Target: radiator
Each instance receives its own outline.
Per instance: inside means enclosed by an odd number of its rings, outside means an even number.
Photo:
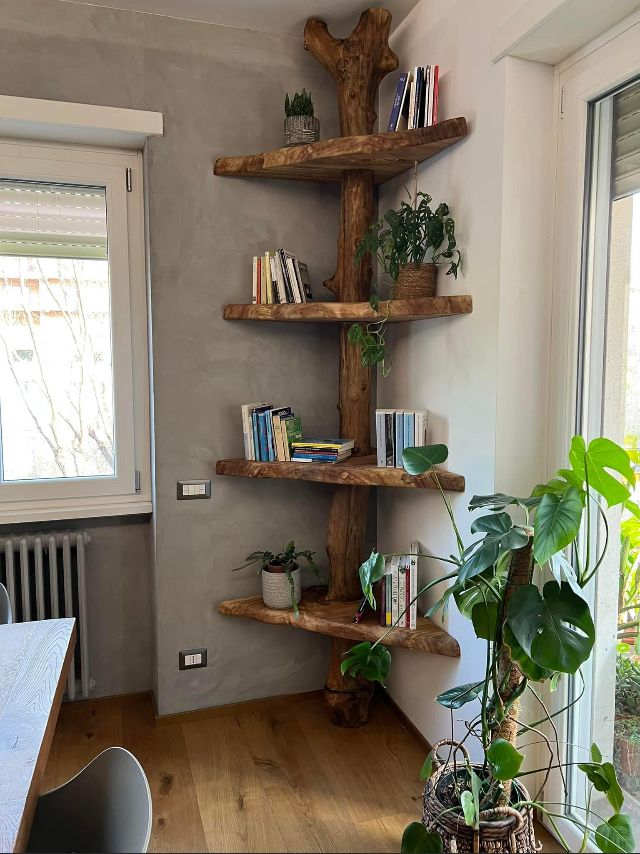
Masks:
[[[47,532],[0,537],[0,579],[7,587],[15,623],[62,617],[75,617],[78,637],[70,670],[67,688],[68,699],[74,700],[79,686],[83,697],[87,698],[92,687],[89,672],[88,633],[86,585],[86,549],[91,537],[85,532]]]

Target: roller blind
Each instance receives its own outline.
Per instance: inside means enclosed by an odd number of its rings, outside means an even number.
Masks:
[[[621,92],[615,99],[614,116],[614,159],[613,170],[614,198],[619,198],[640,191],[640,83],[636,83]]]
[[[0,255],[89,259],[107,259],[106,193],[104,188],[83,186],[0,179]]]

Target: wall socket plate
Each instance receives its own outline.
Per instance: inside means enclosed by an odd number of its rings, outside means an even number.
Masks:
[[[179,669],[183,670],[207,667],[207,648],[198,648],[179,651]]]
[[[176,494],[178,500],[211,499],[211,480],[182,480],[177,482]]]

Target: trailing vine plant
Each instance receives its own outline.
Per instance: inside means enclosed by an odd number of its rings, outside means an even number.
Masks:
[[[487,644],[485,673],[472,683],[453,687],[436,697],[438,703],[453,712],[478,699],[480,709],[467,723],[463,742],[472,737],[480,742],[484,762],[474,770],[468,762],[461,770],[449,812],[456,814],[469,826],[478,829],[480,812],[499,806],[533,807],[554,823],[559,816],[573,823],[582,832],[582,851],[591,841],[601,852],[631,852],[636,850],[630,819],[623,811],[624,796],[611,761],[605,761],[596,743],[585,749],[584,762],[567,762],[552,718],[574,706],[585,692],[581,668],[589,659],[597,631],[584,591],[602,564],[608,541],[607,518],[603,507],[623,506],[637,517],[640,511],[630,498],[636,479],[626,451],[606,438],[596,438],[587,445],[581,435],[572,438],[568,464],[547,483],[537,485],[528,497],[499,494],[472,497],[469,512],[481,511],[471,524],[471,533],[478,537],[466,546],[445,493],[440,489],[456,540],[456,553],[446,557],[417,555],[444,564],[449,571],[424,586],[418,595],[440,583],[452,582],[426,616],[446,612],[451,600],[472,623],[476,636]],[[384,682],[392,662],[383,637],[374,643],[362,642],[346,652],[341,672]],[[553,770],[560,772],[567,800],[566,770],[572,764],[585,774],[588,793],[585,805],[566,803],[566,814],[558,804],[542,801],[542,788]],[[445,461],[449,452],[444,444],[405,449],[403,457],[405,471],[415,476],[431,470],[439,488],[435,466]],[[441,836],[417,821],[405,828],[401,851],[428,854],[444,850]],[[560,711],[550,716],[539,692],[544,683],[554,686],[565,676],[574,676],[583,687]],[[384,574],[385,556],[374,551],[359,569],[362,589],[372,607],[376,607],[373,586]],[[544,744],[549,759],[544,768],[522,771],[524,739]],[[540,771],[545,775],[543,785],[531,800],[522,800],[512,782]],[[540,720],[528,722],[521,716],[520,699],[528,693],[541,709]],[[604,795],[613,814],[605,817],[591,807],[593,790]],[[592,535],[598,522],[603,532],[603,547],[595,554]],[[427,780],[432,774],[432,754],[428,755],[420,776]],[[539,584],[534,568],[548,571],[552,580]],[[566,851],[570,847],[558,831]],[[549,725],[550,737],[540,728]],[[570,548],[573,560],[566,558]]]

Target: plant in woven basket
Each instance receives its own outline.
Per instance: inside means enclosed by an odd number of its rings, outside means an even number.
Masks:
[[[455,236],[455,222],[451,216],[448,204],[442,202],[435,209],[431,207],[432,197],[425,192],[417,192],[412,196],[408,189],[410,202],[402,201],[398,210],[391,209],[365,233],[356,248],[355,263],[359,265],[367,255],[376,260],[381,271],[391,279],[391,298],[400,273],[407,268],[419,269],[424,263],[448,264],[447,274],[457,279],[461,258]],[[349,332],[349,341],[360,348],[363,367],[369,367],[381,363],[384,377],[389,374],[388,352],[385,340],[385,335],[389,304],[386,300],[386,308],[380,320],[367,324],[364,329],[360,324],[351,325]],[[379,311],[381,301],[378,286],[373,283],[369,302],[375,311]]]
[[[638,517],[640,509],[629,499],[636,480],[626,450],[604,437],[588,443],[579,435],[572,439],[568,465],[525,497],[498,494],[472,497],[469,512],[481,511],[470,526],[475,540],[466,546],[449,502],[440,488],[456,539],[456,553],[449,556],[417,556],[447,565],[448,572],[425,585],[418,595],[437,584],[451,581],[438,603],[428,613],[445,612],[452,600],[473,625],[476,636],[486,642],[485,673],[472,683],[453,687],[435,699],[452,713],[449,759],[443,764],[434,751],[427,757],[421,775],[426,781],[424,819],[407,826],[402,843],[402,852],[441,852],[455,840],[457,851],[534,851],[532,815],[534,808],[554,822],[562,810],[541,799],[543,787],[531,798],[521,782],[526,775],[543,772],[545,781],[554,769],[561,776],[569,809],[561,815],[579,828],[585,842],[604,852],[632,852],[635,845],[629,817],[622,812],[624,798],[612,763],[604,760],[596,744],[585,750],[584,762],[569,763],[539,689],[546,682],[556,688],[562,677],[575,677],[573,689],[559,715],[579,701],[585,690],[580,668],[589,660],[597,632],[584,590],[600,568],[609,541],[605,507],[623,506],[624,512]],[[392,663],[381,640],[373,644],[365,641],[347,652],[342,672],[384,680]],[[411,476],[431,471],[439,487],[435,465],[445,461],[449,450],[443,445],[404,449],[404,468]],[[386,557],[375,552],[360,567],[361,585],[370,604],[375,607],[373,584],[382,577]],[[584,773],[589,793],[585,804],[569,804],[565,769],[574,763]],[[549,759],[544,768],[522,770],[524,741],[542,743]],[[520,699],[529,694],[540,709],[540,721],[527,721],[521,711]],[[460,743],[453,742],[453,713],[465,706],[465,734]],[[593,790],[605,796],[613,814],[606,818],[590,806]],[[471,763],[464,742],[475,738],[480,742],[482,762]],[[603,533],[595,550],[593,544],[599,522]],[[552,580],[538,581],[545,571]]]
[[[274,553],[268,550],[264,551],[254,551],[247,556],[243,565],[232,570],[237,571],[258,563],[258,573],[267,572],[269,567],[281,567],[288,580],[290,589],[291,603],[296,618],[300,615],[295,594],[294,581],[292,573],[297,567],[297,561],[303,557],[310,569],[319,577],[319,572],[314,562],[313,557],[315,553],[309,550],[296,550],[294,541],[291,540],[282,552]]]
[[[291,100],[288,93],[286,93],[285,100],[285,117],[300,116],[314,116],[314,109],[311,94],[304,89],[300,92],[295,93]]]

